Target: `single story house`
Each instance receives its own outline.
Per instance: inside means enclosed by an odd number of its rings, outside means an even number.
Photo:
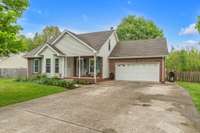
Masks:
[[[38,47],[25,55],[28,61],[28,76],[36,74],[46,74],[49,76],[58,76],[62,78],[81,79],[91,79],[95,81],[104,79],[108,79],[112,77],[116,80],[145,81],[160,82],[165,82],[165,57],[168,53],[166,39],[162,38],[145,40],[129,41],[119,41],[118,37],[115,30],[104,31],[81,34],[76,34],[69,31],[65,30],[54,40]]]

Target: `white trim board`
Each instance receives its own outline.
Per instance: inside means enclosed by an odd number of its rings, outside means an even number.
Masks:
[[[38,50],[34,55],[34,57],[38,57],[39,53],[42,52],[43,49],[47,47],[51,49],[53,51],[59,56],[63,56],[61,55],[54,49],[47,43],[44,45],[43,46],[43,47]]]
[[[78,38],[69,32],[70,31],[64,30],[62,34],[54,41],[53,41],[52,45],[53,45],[58,41],[66,34],[70,35],[72,38],[78,41],[82,44],[86,46],[88,48],[94,53],[98,52],[93,48]]]
[[[117,57],[109,57],[109,59],[125,59],[138,58],[162,58],[166,56],[167,55],[161,55],[157,56],[131,56]]]

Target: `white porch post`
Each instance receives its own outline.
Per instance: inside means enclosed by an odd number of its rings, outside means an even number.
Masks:
[[[96,84],[97,80],[96,77],[97,79],[96,74],[96,54],[94,54],[94,81]]]
[[[81,68],[80,61],[80,55],[78,58],[79,67],[78,70],[79,68],[78,76],[80,79],[81,75],[81,70],[80,66]]]
[[[62,78],[65,78],[65,58],[64,56],[62,61],[64,62],[62,62],[63,66],[62,68],[63,70],[62,69],[63,74],[62,72]]]

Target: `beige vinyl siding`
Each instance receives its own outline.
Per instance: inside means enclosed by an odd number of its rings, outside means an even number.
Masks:
[[[62,58],[64,57],[58,57],[54,54],[57,54],[48,47],[45,47],[47,48],[43,48],[45,49],[38,54],[43,56],[42,61],[42,73],[47,74],[47,76],[62,76],[63,72],[63,66],[62,62],[63,64]],[[48,75],[46,72],[46,59],[50,59],[51,61],[51,71]],[[58,58],[59,60],[59,73],[55,73],[55,59]]]
[[[93,51],[83,44],[69,35],[67,34],[66,34],[55,44],[54,44],[58,49],[63,50],[61,51],[67,55],[65,56],[86,56],[93,55]]]
[[[103,57],[103,78],[109,78],[109,58],[108,58],[111,53],[113,49],[116,45],[118,41],[117,36],[116,38],[116,34],[114,31],[113,33],[101,48],[99,51],[100,52],[96,55],[102,57]],[[110,51],[109,48],[109,39],[110,41]]]

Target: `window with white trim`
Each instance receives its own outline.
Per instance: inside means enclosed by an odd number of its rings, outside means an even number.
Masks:
[[[108,47],[108,51],[110,51],[111,47],[111,40],[109,40]]]
[[[34,59],[33,71],[34,73],[38,73],[39,71],[39,59]]]
[[[59,59],[57,57],[55,60],[55,73],[59,73]]]
[[[48,58],[46,60],[46,73],[51,73],[51,60],[52,59]]]
[[[91,58],[89,60],[89,71],[90,75],[92,73],[94,73],[94,60],[95,59]]]

